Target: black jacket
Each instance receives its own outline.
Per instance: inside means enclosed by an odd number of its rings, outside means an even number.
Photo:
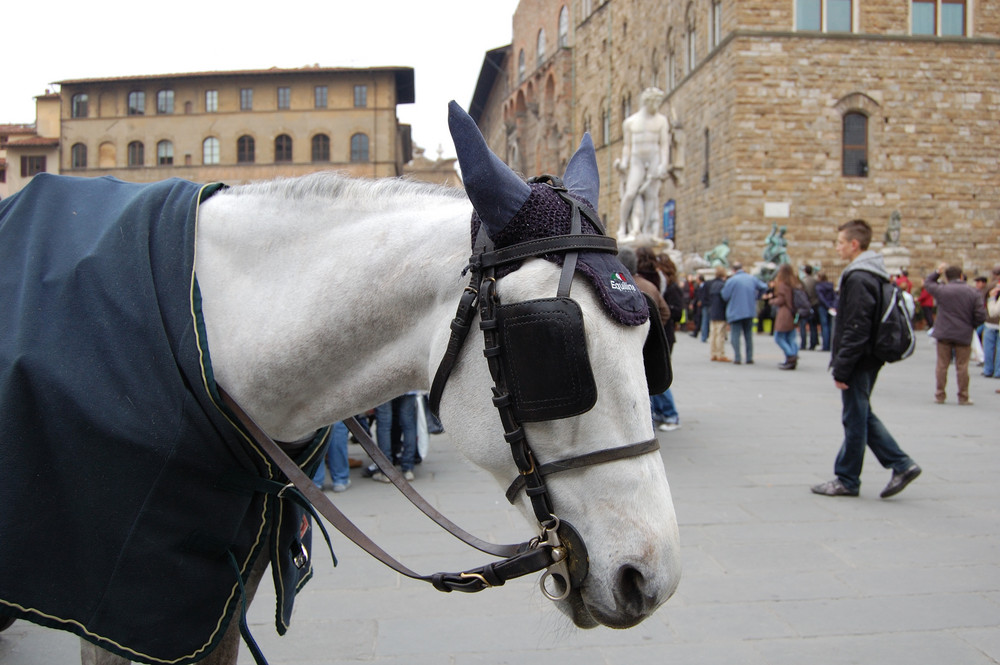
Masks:
[[[849,383],[852,375],[856,369],[878,369],[883,363],[870,353],[881,283],[889,281],[887,273],[879,274],[878,270],[881,266],[881,256],[876,254],[879,258],[876,265],[874,259],[871,266],[866,266],[863,259],[860,267],[848,266],[841,278],[838,306],[833,329],[831,361],[830,365],[835,380],[844,383]]]

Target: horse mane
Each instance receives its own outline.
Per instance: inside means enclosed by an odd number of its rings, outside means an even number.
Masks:
[[[330,171],[323,171],[298,177],[273,179],[234,186],[220,193],[231,196],[262,196],[280,198],[287,200],[330,199],[349,199],[352,205],[369,209],[381,209],[399,206],[398,199],[434,199],[467,200],[465,190],[413,180],[404,177],[372,179],[349,177],[341,173]]]

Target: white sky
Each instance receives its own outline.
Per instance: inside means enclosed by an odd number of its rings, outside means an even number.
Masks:
[[[519,0],[294,0],[254,4],[229,0],[177,0],[159,5],[111,0],[54,5],[23,1],[6,3],[1,43],[10,57],[0,73],[0,123],[29,123],[35,120],[34,96],[44,93],[48,84],[61,80],[219,70],[293,68],[316,64],[329,67],[413,66],[416,103],[397,106],[399,121],[412,124],[414,141],[433,159],[440,144],[446,157],[455,156],[446,121],[448,100],[455,99],[464,109],[469,106],[485,52],[510,43],[512,17]]]

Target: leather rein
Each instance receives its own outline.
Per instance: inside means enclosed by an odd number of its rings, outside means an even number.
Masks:
[[[437,590],[474,592],[504,584],[508,580],[546,570],[539,583],[543,594],[551,600],[565,599],[573,588],[581,585],[587,574],[588,560],[584,541],[569,523],[556,517],[544,478],[553,473],[642,455],[660,449],[656,439],[538,464],[513,409],[513,401],[499,360],[502,343],[495,312],[500,303],[494,273],[496,267],[547,254],[562,253],[564,258],[557,296],[568,298],[579,251],[617,252],[617,242],[608,236],[595,212],[568,194],[558,177],[542,176],[528,182],[544,182],[572,206],[571,234],[523,242],[495,250],[482,229],[468,268],[472,276],[460,299],[447,349],[436,373],[430,393],[430,409],[437,414],[446,382],[456,364],[477,312],[485,341],[484,354],[495,382],[493,402],[498,411],[518,474],[505,494],[513,505],[522,490],[526,492],[541,530],[539,535],[521,544],[501,545],[485,542],[455,525],[420,496],[381,451],[355,417],[344,421],[373,461],[407,499],[441,527],[471,547],[502,559],[464,572],[420,575],[393,558],[351,522],[292,460],[225,391],[218,389],[224,402],[258,444],[290,481],[282,492],[298,492],[341,533],[379,561],[407,577],[431,583]],[[580,214],[585,215],[599,234],[582,234]],[[548,588],[548,578],[555,579],[555,590]]]

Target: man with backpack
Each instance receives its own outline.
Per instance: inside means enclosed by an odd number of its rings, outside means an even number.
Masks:
[[[850,262],[841,275],[839,286],[839,303],[834,327],[830,365],[836,387],[841,390],[844,439],[834,465],[836,478],[811,488],[813,493],[829,496],[859,496],[860,478],[866,446],[871,449],[882,466],[893,471],[890,480],[880,495],[884,499],[899,493],[921,473],[921,469],[899,446],[885,426],[873,412],[870,403],[871,394],[883,361],[871,353],[879,316],[882,286],[890,280],[882,256],[868,249],[872,235],[871,227],[864,220],[856,219],[840,225],[835,249],[841,258]]]
[[[971,355],[972,336],[976,328],[987,319],[983,294],[963,280],[962,267],[942,264],[924,280],[924,287],[937,301],[937,316],[933,334],[937,349],[935,402],[943,404],[946,398],[947,371],[954,356],[956,366],[957,396],[959,405],[972,405],[969,395],[969,378],[968,367]],[[943,284],[938,281],[941,275],[948,281]]]

